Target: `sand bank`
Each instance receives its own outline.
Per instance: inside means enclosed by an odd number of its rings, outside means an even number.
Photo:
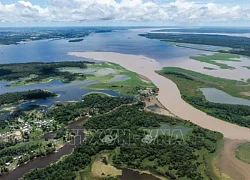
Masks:
[[[220,172],[224,173],[228,175],[234,179],[241,180],[249,180],[250,174],[250,164],[248,164],[244,162],[241,161],[235,157],[235,148],[240,144],[245,142],[246,141],[235,140],[225,139],[224,142],[224,147],[222,152],[221,153],[221,158],[219,162],[218,161],[218,165]]]
[[[144,76],[150,79],[159,89],[159,93],[158,98],[162,105],[166,107],[169,111],[179,117],[192,122],[200,126],[214,131],[221,132],[224,136],[226,138],[244,140],[250,140],[250,129],[238,126],[218,119],[210,116],[201,111],[196,109],[184,101],[181,97],[180,92],[175,83],[166,78],[155,73],[155,70],[160,70],[161,68],[160,64],[153,59],[148,58],[143,56],[132,55],[109,52],[72,52],[68,54],[70,55],[104,61],[116,63],[122,66],[131,71],[135,72]]]

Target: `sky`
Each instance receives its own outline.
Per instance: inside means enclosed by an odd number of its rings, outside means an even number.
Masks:
[[[234,0],[26,0],[0,0],[0,26],[82,26],[134,26],[241,26],[250,27],[250,0],[242,0],[238,1]]]

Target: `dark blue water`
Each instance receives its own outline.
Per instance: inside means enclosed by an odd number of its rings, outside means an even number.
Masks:
[[[56,79],[46,83],[40,83],[21,86],[15,86],[11,87],[5,86],[3,86],[9,83],[5,82],[0,82],[0,94],[3,94],[9,92],[19,92],[38,89],[42,89],[51,91],[59,95],[59,97],[53,98],[34,100],[36,101],[30,101],[22,103],[18,105],[21,108],[25,108],[30,106],[31,105],[37,105],[50,107],[51,106],[56,102],[58,101],[62,102],[71,101],[78,101],[82,99],[82,96],[88,93],[93,92],[99,92],[107,94],[113,96],[118,97],[122,96],[120,94],[114,91],[110,90],[99,90],[83,89],[80,87],[98,82],[98,80],[85,81],[81,81],[69,83],[62,83],[61,80]],[[0,118],[1,120],[5,120],[8,116],[8,112],[7,112],[3,114],[2,114]]]
[[[162,61],[174,58],[186,57],[200,53],[202,51],[183,48],[174,46],[170,43],[164,42],[157,40],[148,39],[137,35],[141,33],[137,31],[125,30],[120,30],[115,32],[103,33],[98,33],[92,34],[84,39],[85,40],[81,42],[69,43],[68,40],[56,40],[50,41],[46,40],[30,42],[25,44],[14,45],[10,45],[6,46],[4,45],[0,46],[0,63],[11,63],[30,62],[45,61],[43,62],[60,61],[83,60],[88,60],[67,55],[68,52],[75,51],[108,51],[129,54],[142,55]]]
[[[0,89],[0,94],[3,94],[9,92],[21,92],[30,90],[41,89],[47,90],[51,91],[60,95],[60,97],[43,100],[38,100],[34,102],[41,102],[38,104],[49,103],[50,105],[50,101],[78,101],[83,97],[81,96],[90,92],[101,92],[106,93],[113,96],[119,96],[119,94],[113,91],[109,90],[99,90],[83,89],[80,87],[92,84],[98,82],[98,80],[80,81],[69,83],[64,83],[60,81],[62,80],[56,79],[53,80],[49,82],[26,85],[9,87],[7,86],[1,86]],[[1,85],[1,83],[5,84],[5,82],[0,82]]]

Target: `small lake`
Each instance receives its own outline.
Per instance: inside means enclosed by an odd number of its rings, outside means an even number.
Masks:
[[[72,73],[85,74],[92,74],[96,72],[96,69],[89,68],[87,69],[73,68],[63,68],[65,69],[60,69],[60,72],[68,72]]]
[[[125,81],[131,79],[129,76],[125,75],[116,75],[115,77],[110,80],[110,82],[118,82]]]
[[[228,104],[241,105],[245,105],[250,106],[250,100],[245,99],[236,97],[234,97],[222,91],[215,88],[200,88],[200,89],[203,93],[203,94],[209,102],[217,103]]]
[[[129,169],[124,168],[123,170],[122,168],[122,175],[118,177],[122,180],[160,180],[160,179],[150,174],[142,173],[140,173],[140,172]]]

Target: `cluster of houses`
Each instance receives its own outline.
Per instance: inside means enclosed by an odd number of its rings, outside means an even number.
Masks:
[[[150,96],[155,94],[155,91],[151,88],[146,88],[144,89],[139,89],[138,92],[141,96],[147,96],[145,97]]]
[[[47,119],[42,120],[38,119],[35,119],[33,123],[37,125],[37,127],[47,126],[49,125],[54,121],[50,119],[51,120]]]

